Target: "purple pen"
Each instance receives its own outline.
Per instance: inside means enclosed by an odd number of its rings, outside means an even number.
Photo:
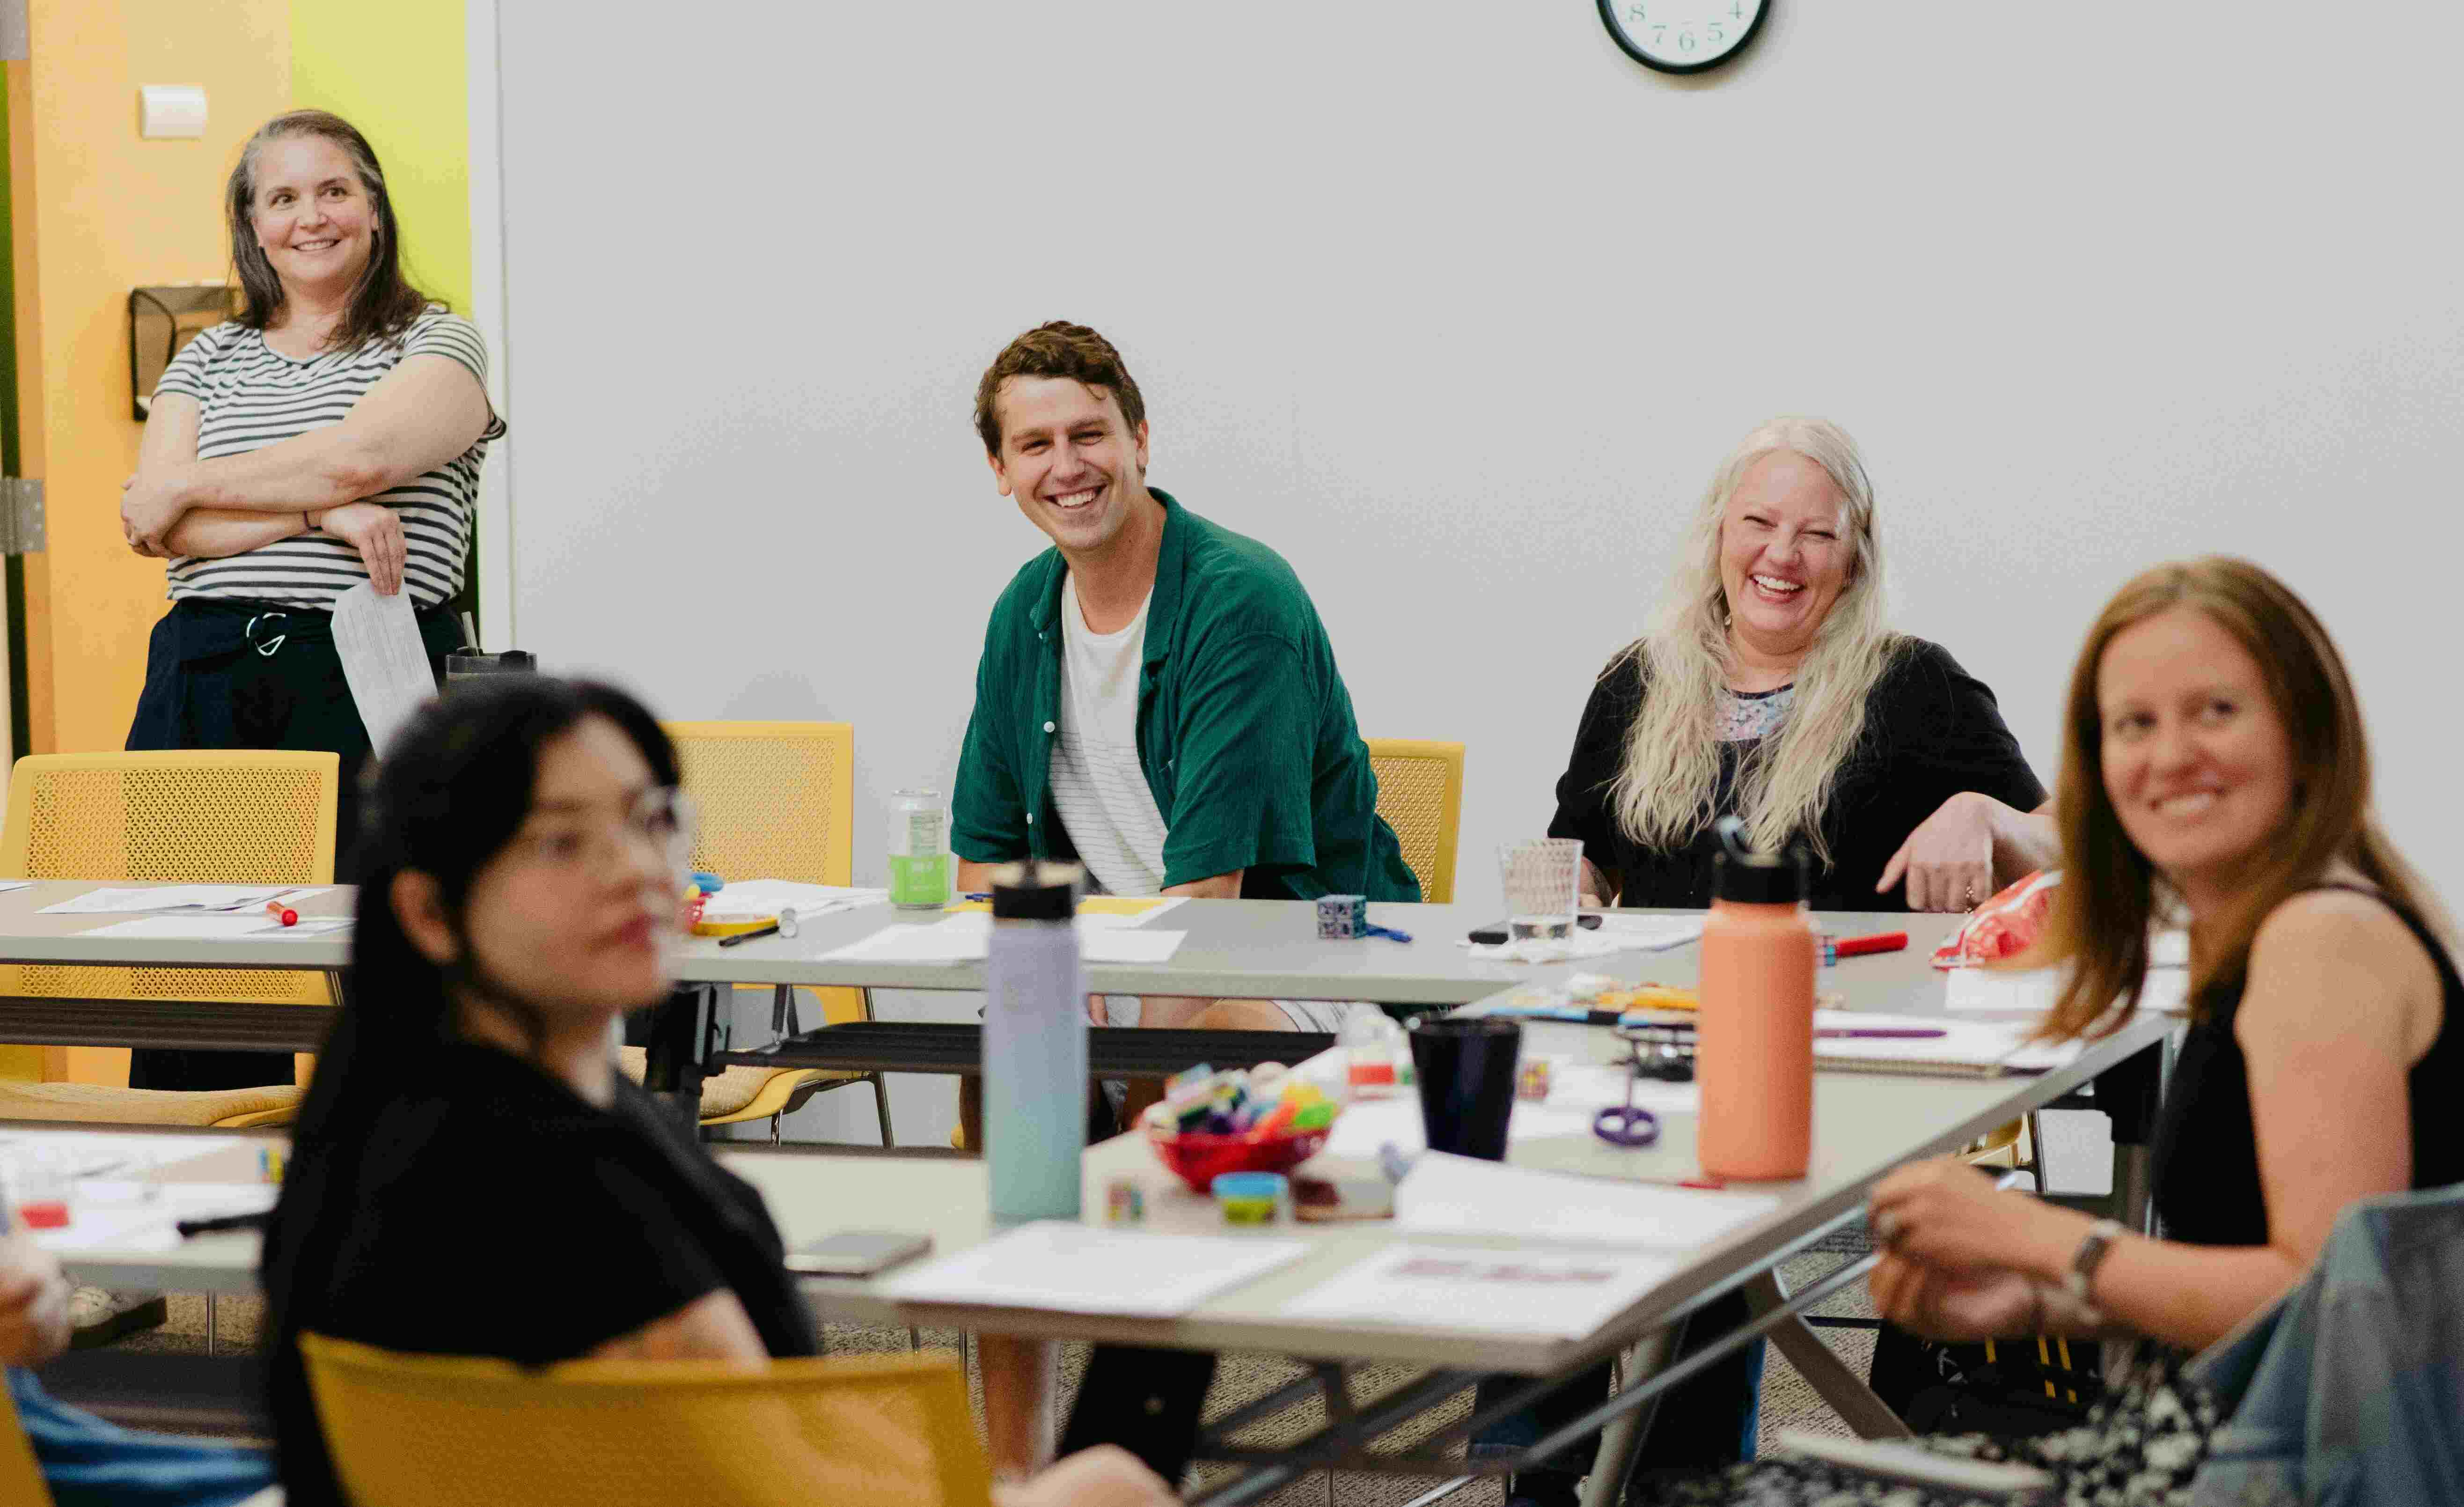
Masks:
[[[1939,1028],[1827,1028],[1816,1030],[1815,1034],[1818,1039],[1938,1039],[1947,1035],[1947,1030]]]

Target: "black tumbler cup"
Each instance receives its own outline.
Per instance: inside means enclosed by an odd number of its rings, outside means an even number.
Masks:
[[[1409,1032],[1428,1149],[1494,1161],[1505,1159],[1518,1070],[1521,1028],[1514,1020],[1499,1017],[1463,1018],[1423,1017],[1413,1023]]]

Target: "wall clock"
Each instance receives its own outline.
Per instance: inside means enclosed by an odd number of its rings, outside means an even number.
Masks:
[[[1631,56],[1655,70],[1674,74],[1698,73],[1718,66],[1737,55],[1758,32],[1773,0],[1597,0],[1598,12],[1614,40]]]

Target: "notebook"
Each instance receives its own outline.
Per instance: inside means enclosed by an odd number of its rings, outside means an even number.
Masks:
[[[2027,1038],[2035,1023],[1984,1021],[1937,1015],[1916,1016],[1829,1010],[1816,1010],[1816,1031],[1850,1029],[1902,1029],[1938,1031],[1940,1035],[1910,1037],[1817,1037],[1814,1047],[1818,1070],[1920,1075],[1990,1077],[2009,1074],[2040,1074],[2066,1065],[2083,1049],[2083,1042],[2031,1043]]]

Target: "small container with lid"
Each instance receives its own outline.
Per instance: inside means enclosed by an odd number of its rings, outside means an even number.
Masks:
[[[952,862],[947,840],[947,821],[938,790],[919,787],[896,791],[891,816],[890,851],[888,855],[890,899],[894,906],[914,909],[938,909],[947,905],[952,898]]]

